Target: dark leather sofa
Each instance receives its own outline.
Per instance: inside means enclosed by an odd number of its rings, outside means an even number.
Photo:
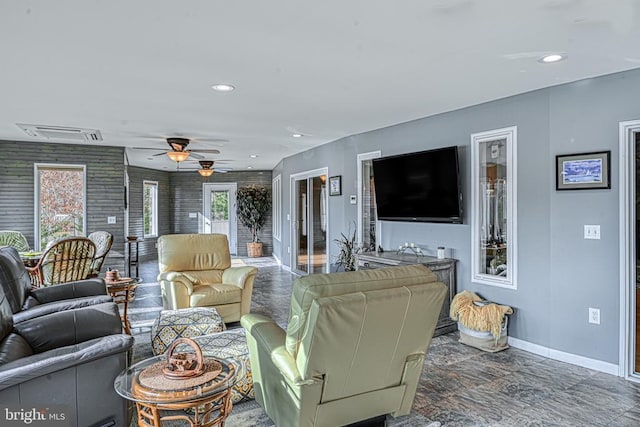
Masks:
[[[122,326],[117,306],[112,302],[100,303],[98,299],[89,304],[91,297],[84,294],[83,283],[77,283],[66,290],[57,290],[58,285],[51,287],[52,291],[29,293],[25,301],[36,300],[35,305],[14,313],[16,299],[5,291],[12,289],[5,280],[9,279],[20,283],[20,269],[16,267],[17,277],[11,273],[13,269],[10,258],[14,256],[12,252],[0,247],[0,400],[3,406],[29,411],[33,408],[51,408],[56,411],[62,411],[69,426],[126,426],[127,402],[115,393],[113,384],[115,377],[127,366],[127,354],[133,344],[133,338],[122,333]],[[76,295],[87,300],[75,308],[73,299]],[[62,295],[72,298],[60,299]]]
[[[13,315],[15,323],[58,311],[113,301],[111,297],[107,295],[105,283],[102,279],[90,279],[31,290],[31,281],[28,273],[16,249],[11,246],[0,247],[0,288],[6,296]]]

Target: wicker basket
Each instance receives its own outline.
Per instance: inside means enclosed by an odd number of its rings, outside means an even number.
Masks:
[[[262,242],[249,242],[251,243],[247,243],[247,247],[248,257],[260,257],[262,256],[262,252],[263,244]]]

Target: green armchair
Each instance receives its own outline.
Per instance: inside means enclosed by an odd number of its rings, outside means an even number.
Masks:
[[[227,236],[223,234],[174,234],[160,236],[157,241],[159,269],[158,281],[161,287],[163,308],[173,310],[194,307],[215,307],[225,323],[239,321],[242,315],[249,313],[255,276],[258,268],[248,266],[232,267]]]
[[[342,273],[311,275],[297,279],[293,286],[288,326],[286,332],[266,316],[249,314],[242,317],[241,324],[246,329],[256,400],[278,427],[296,426],[331,426],[344,425],[386,414],[397,416],[409,414],[412,406],[427,351],[448,289],[426,266],[416,265]]]

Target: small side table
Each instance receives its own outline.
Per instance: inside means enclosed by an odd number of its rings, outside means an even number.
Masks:
[[[191,427],[223,427],[226,420],[232,409],[231,391],[236,375],[234,365],[225,359],[215,358],[221,363],[223,370],[217,377],[210,381],[194,387],[183,387],[183,380],[175,380],[175,390],[163,391],[148,389],[142,386],[139,380],[140,375],[145,368],[166,359],[166,355],[160,355],[137,363],[124,371],[115,378],[114,387],[117,393],[124,398],[136,403],[139,425],[161,427],[163,421],[176,420],[186,420]],[[164,415],[159,411],[185,411],[178,414],[170,414]]]
[[[134,239],[136,240],[128,239],[126,240],[127,248],[127,274],[130,278],[132,275],[131,270],[135,265],[135,278],[139,278],[139,243],[144,240],[140,238]],[[132,249],[135,244],[135,250]]]
[[[131,335],[131,325],[128,316],[128,304],[133,301],[135,297],[135,290],[139,281],[131,278],[123,278],[118,280],[112,281],[104,279],[107,287],[107,292],[114,298],[114,302],[120,306],[122,305],[121,317],[125,333]]]

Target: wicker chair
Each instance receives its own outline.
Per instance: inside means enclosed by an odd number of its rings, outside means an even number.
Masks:
[[[45,250],[37,264],[32,268],[28,268],[29,274],[31,278],[32,286],[36,288],[74,281],[81,280],[88,278],[91,272],[91,267],[96,251],[96,246],[90,239],[83,237],[72,237],[58,240]]]
[[[91,271],[89,277],[98,277],[104,262],[112,246],[114,239],[114,237],[112,233],[105,231],[96,231],[89,234],[88,238],[95,244],[96,248],[95,256],[91,265]]]
[[[22,252],[28,251],[30,248],[27,240],[23,233],[18,231],[6,230],[0,230],[0,246],[10,246],[16,248],[17,251]]]

